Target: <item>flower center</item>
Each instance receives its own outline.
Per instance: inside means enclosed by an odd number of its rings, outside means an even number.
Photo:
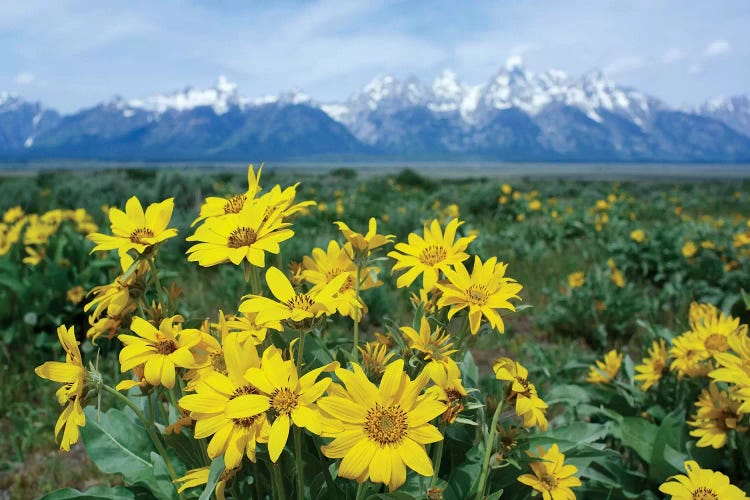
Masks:
[[[242,209],[246,200],[246,196],[243,194],[237,194],[226,201],[224,208],[225,214],[234,214],[239,213]]]
[[[228,374],[224,357],[223,352],[213,352],[209,354],[210,363],[213,369],[217,372],[226,375]]]
[[[489,292],[485,285],[475,284],[466,289],[466,294],[468,301],[472,303],[477,305],[484,306],[488,301],[489,296]]]
[[[168,355],[176,351],[178,347],[177,343],[171,339],[162,339],[154,345],[157,353],[163,355]]]
[[[454,388],[450,388],[445,390],[446,395],[448,399],[448,402],[451,403],[460,402],[462,398],[462,397],[461,393],[456,389]]]
[[[143,239],[146,238],[153,238],[154,234],[152,230],[146,227],[142,228],[138,228],[130,234],[129,238],[132,243],[140,244],[144,244]]]
[[[726,336],[717,333],[713,333],[709,336],[708,336],[704,342],[704,345],[708,351],[717,352],[723,352],[728,350],[729,348]]]
[[[540,481],[548,491],[552,491],[556,487],[557,483],[557,479],[552,475],[546,472],[540,477]]]
[[[441,262],[446,259],[447,255],[447,251],[445,247],[441,245],[429,245],[422,250],[419,256],[419,260],[424,264],[428,266],[433,266]]]
[[[247,385],[236,388],[228,400],[232,400],[243,395],[247,395],[260,394],[258,390],[254,387],[250,385]],[[257,414],[252,416],[247,417],[235,418],[232,419],[233,423],[238,426],[248,428],[254,424],[261,414]]]
[[[273,410],[279,415],[288,414],[298,406],[298,401],[299,395],[287,388],[283,388],[281,389],[277,389],[271,394],[270,403]]]
[[[719,498],[718,494],[712,489],[707,487],[699,487],[693,492],[692,499],[695,500],[718,500]]]
[[[295,296],[288,301],[287,304],[290,310],[299,309],[306,311],[309,311],[316,302],[307,294],[302,293]]]
[[[239,227],[230,233],[227,244],[228,248],[233,248],[248,247],[257,241],[257,234],[253,229],[246,227]]]
[[[406,435],[408,424],[406,413],[397,405],[386,407],[377,404],[374,408],[369,409],[365,418],[364,429],[369,438],[382,446],[394,443],[400,442]]]

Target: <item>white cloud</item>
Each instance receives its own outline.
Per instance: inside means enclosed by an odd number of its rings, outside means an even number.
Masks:
[[[716,40],[707,45],[703,53],[707,57],[713,57],[727,53],[731,50],[731,45],[727,40],[719,39],[721,40]]]
[[[613,75],[635,71],[643,67],[646,61],[642,57],[636,56],[626,56],[615,60],[609,64],[604,68],[604,72],[610,75]]]
[[[29,85],[33,83],[35,79],[35,75],[30,72],[22,72],[15,76],[15,81],[17,85],[21,86],[25,86]]]
[[[691,74],[698,74],[702,72],[703,70],[703,66],[699,63],[694,63],[689,66],[688,71]]]
[[[686,55],[684,51],[679,48],[674,47],[669,49],[662,55],[661,60],[664,64],[669,64],[681,61],[681,60],[685,59]]]

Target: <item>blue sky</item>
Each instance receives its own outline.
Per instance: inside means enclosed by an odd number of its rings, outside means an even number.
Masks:
[[[353,0],[256,2],[223,0],[205,1],[0,0],[0,90],[12,91],[68,112],[120,94],[130,99],[192,86],[210,86],[220,74],[236,82],[243,96],[271,95],[296,86],[319,100],[341,100],[378,74],[391,73],[399,77],[416,76],[429,82],[445,68],[454,69],[462,80],[475,85],[488,79],[512,55],[522,55],[526,68],[536,72],[556,67],[576,76],[595,67],[604,70],[615,82],[636,87],[675,105],[695,105],[710,97],[750,92],[750,3],[746,0],[678,1],[674,0],[500,1],[357,1]]]

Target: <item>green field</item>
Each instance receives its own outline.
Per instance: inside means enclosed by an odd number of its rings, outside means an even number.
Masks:
[[[655,339],[671,340],[692,328],[687,315],[692,302],[712,304],[746,324],[750,318],[742,293],[750,287],[750,186],[744,166],[717,171],[708,166],[675,169],[669,166],[632,166],[609,172],[601,166],[553,166],[532,176],[520,166],[455,170],[446,165],[430,170],[323,168],[268,168],[261,177],[262,187],[298,185],[296,199],[317,202],[293,219],[294,237],[282,243],[279,256],[266,255],[267,263],[283,270],[333,239],[344,241],[334,222],[342,221],[358,231],[366,228],[369,217],[377,218],[379,233],[392,234],[399,243],[434,219],[444,225],[452,218],[462,219],[461,235],[476,235],[467,252],[484,260],[494,256],[508,265],[506,274],[523,285],[520,304],[531,306],[504,316],[505,334],[485,331],[467,341],[479,369],[482,398],[495,392],[491,364],[501,355],[520,360],[547,403],[552,438],[603,444],[612,453],[593,457],[584,475],[584,491],[592,497],[626,498],[635,491],[649,491],[641,498],[657,498],[660,481],[683,470],[676,467],[685,456],[727,473],[736,485],[748,488],[750,449],[747,433],[732,429],[728,443],[719,449],[697,448],[686,423],[694,412],[694,401],[709,379],[669,380],[648,392],[640,391],[633,371]],[[69,454],[57,453],[53,430],[59,411],[52,384],[36,377],[32,368],[63,355],[55,331],[60,324],[74,325],[81,341],[90,323],[82,307],[90,298],[74,303],[67,293],[79,285],[85,291],[112,281],[119,272],[116,255],[88,255],[93,246],[73,220],[67,220],[42,242],[9,241],[12,223],[3,224],[0,260],[0,329],[3,363],[0,399],[0,432],[9,438],[0,441],[0,489],[14,498],[32,498],[64,486],[83,489],[96,484],[122,484],[122,478],[101,474],[84,453],[80,441]],[[182,289],[175,309],[195,328],[205,319],[216,321],[219,309],[234,314],[243,295],[251,292],[241,268],[228,263],[207,268],[186,261],[191,226],[206,196],[227,196],[247,189],[246,172],[222,166],[211,169],[123,169],[116,165],[103,170],[21,172],[10,165],[0,180],[0,214],[20,205],[25,214],[42,214],[59,209],[85,209],[103,234],[110,231],[106,207],[121,207],[135,194],[144,205],[175,197],[171,224],[180,234],[160,247],[158,261],[163,286]],[[382,261],[380,276],[385,285],[362,293],[368,309],[359,326],[363,341],[412,322],[414,311],[410,294],[420,292],[396,287],[397,273],[391,273],[392,261]],[[669,422],[676,430],[667,455],[647,459],[630,426],[608,434],[617,418],[593,410],[605,407],[624,418],[644,420],[644,434]],[[614,348],[626,357],[616,385],[598,386],[585,383],[589,365]],[[325,327],[329,345],[351,349],[351,319],[334,316]],[[122,378],[116,363],[118,344],[104,337],[98,341],[100,367],[114,383]],[[554,429],[569,429],[572,422],[601,425],[602,435],[554,434]],[[95,359],[97,348],[84,340],[81,348],[86,359]],[[489,481],[500,487],[505,468]],[[582,283],[575,283],[574,273],[583,273]],[[104,409],[116,403],[105,399]]]

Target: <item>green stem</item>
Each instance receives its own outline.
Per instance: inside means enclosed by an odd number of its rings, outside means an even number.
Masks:
[[[460,354],[463,354],[462,348],[468,334],[470,325],[468,313],[464,318],[460,329],[456,336],[457,340],[454,348],[459,351]]]
[[[354,329],[353,346],[351,354],[351,359],[354,361],[358,361],[359,357],[358,355],[359,329],[359,311],[355,311],[354,324]],[[361,301],[360,296],[360,279],[361,267],[358,263],[356,271],[355,286],[355,293],[358,304],[358,306]]]
[[[305,331],[301,330],[299,332],[298,351],[296,363],[296,367],[298,375],[301,375],[301,368],[303,360],[304,347],[305,335]]]
[[[504,399],[500,399],[492,419],[490,426],[488,439],[486,443],[481,475],[476,497],[476,500],[480,500],[483,498],[489,471],[489,463],[493,447],[497,432],[497,423],[503,407]],[[502,394],[506,393],[503,386]]]
[[[141,421],[155,446],[162,457],[172,480],[178,479],[175,469],[161,441],[157,435],[152,424],[138,407],[124,395],[107,385],[102,385],[103,389],[114,396],[128,406],[136,415]]]
[[[255,295],[262,295],[262,288],[260,278],[259,269],[255,266],[251,266],[250,273],[250,280],[252,293]]]
[[[294,433],[295,455],[295,459],[297,482],[297,500],[304,500],[304,480],[301,445],[302,437],[300,428],[296,426],[293,427]]]
[[[442,460],[443,451],[443,447],[445,440],[445,431],[446,423],[442,423],[439,428],[439,432],[443,435],[443,439],[438,442],[433,456],[434,472],[430,484],[430,488],[434,488],[436,485]]]
[[[276,485],[275,491],[279,499],[287,499],[283,478],[279,464],[276,463],[272,465],[273,474]]]
[[[160,306],[162,306],[162,311],[166,314],[165,308],[162,295],[163,291],[160,280],[159,274],[155,265],[153,256],[148,258],[149,265],[156,286],[157,292],[157,300]]]
[[[259,479],[260,476],[258,467],[257,462],[253,462],[253,481],[255,488],[256,498],[259,500],[264,498],[261,493],[261,489]]]

